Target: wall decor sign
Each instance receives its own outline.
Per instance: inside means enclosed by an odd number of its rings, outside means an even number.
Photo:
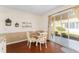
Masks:
[[[30,22],[22,22],[22,27],[32,27],[32,23]]]
[[[15,23],[15,27],[19,27],[19,23]]]
[[[7,18],[5,21],[5,26],[11,26],[11,22],[12,23],[11,19]]]

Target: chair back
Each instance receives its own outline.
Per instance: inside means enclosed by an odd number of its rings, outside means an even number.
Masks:
[[[47,32],[44,32],[43,34],[42,32],[40,36],[45,39],[47,38]]]
[[[31,37],[30,38],[30,33],[29,32],[25,32],[27,33],[27,40],[31,42],[35,42],[37,40],[35,38]]]
[[[41,37],[37,40],[41,43],[45,43],[47,39],[47,33],[45,32],[46,33],[41,33],[40,36]]]

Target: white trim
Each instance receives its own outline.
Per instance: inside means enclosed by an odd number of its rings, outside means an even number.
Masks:
[[[57,15],[55,13],[62,11],[66,9],[76,7],[76,5],[71,5],[65,6],[66,5],[62,6],[53,10],[52,10],[45,14],[43,15],[50,15],[54,14]],[[60,13],[59,12],[59,14],[60,14]]]
[[[11,42],[7,43],[7,45],[8,45],[21,42],[24,41],[28,41],[25,39],[23,40],[22,40]]]

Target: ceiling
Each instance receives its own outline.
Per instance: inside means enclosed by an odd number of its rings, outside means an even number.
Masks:
[[[15,9],[23,11],[25,11],[36,14],[41,15],[48,12],[49,11],[62,6],[63,5],[7,5],[6,7]]]

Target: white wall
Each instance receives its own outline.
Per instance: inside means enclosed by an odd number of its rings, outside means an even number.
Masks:
[[[7,8],[5,7],[1,7],[0,5],[0,33],[6,33],[17,32],[26,31],[30,31],[35,30],[33,31],[38,30],[39,30],[39,21],[40,23],[39,19],[40,21],[40,16],[30,13],[21,11],[14,9]],[[22,22],[27,22],[28,21],[32,23],[32,28],[22,28]],[[8,17],[9,18],[12,20],[12,26],[5,26],[5,21]],[[15,27],[15,23],[17,22],[21,25],[17,28]]]
[[[5,32],[3,33],[7,32],[11,32],[22,31],[26,31],[30,30],[28,31],[35,30],[43,30],[47,31],[48,29],[48,16],[52,14],[67,8],[72,7],[70,6],[64,6],[66,7],[62,6],[63,7],[59,8],[52,10],[49,12],[45,14],[40,16],[41,15],[36,15],[31,13],[20,11],[16,9],[12,9],[3,7],[0,6],[0,28],[1,26],[0,30],[2,33]],[[32,23],[33,28],[32,26],[32,28],[22,28],[21,25],[22,27],[22,22],[24,22],[25,21],[31,21]],[[8,18],[10,18],[12,21],[12,26],[8,27],[6,27],[4,22],[6,21],[4,20]],[[14,25],[17,21],[20,25],[20,27],[19,28],[13,27],[16,25]]]

